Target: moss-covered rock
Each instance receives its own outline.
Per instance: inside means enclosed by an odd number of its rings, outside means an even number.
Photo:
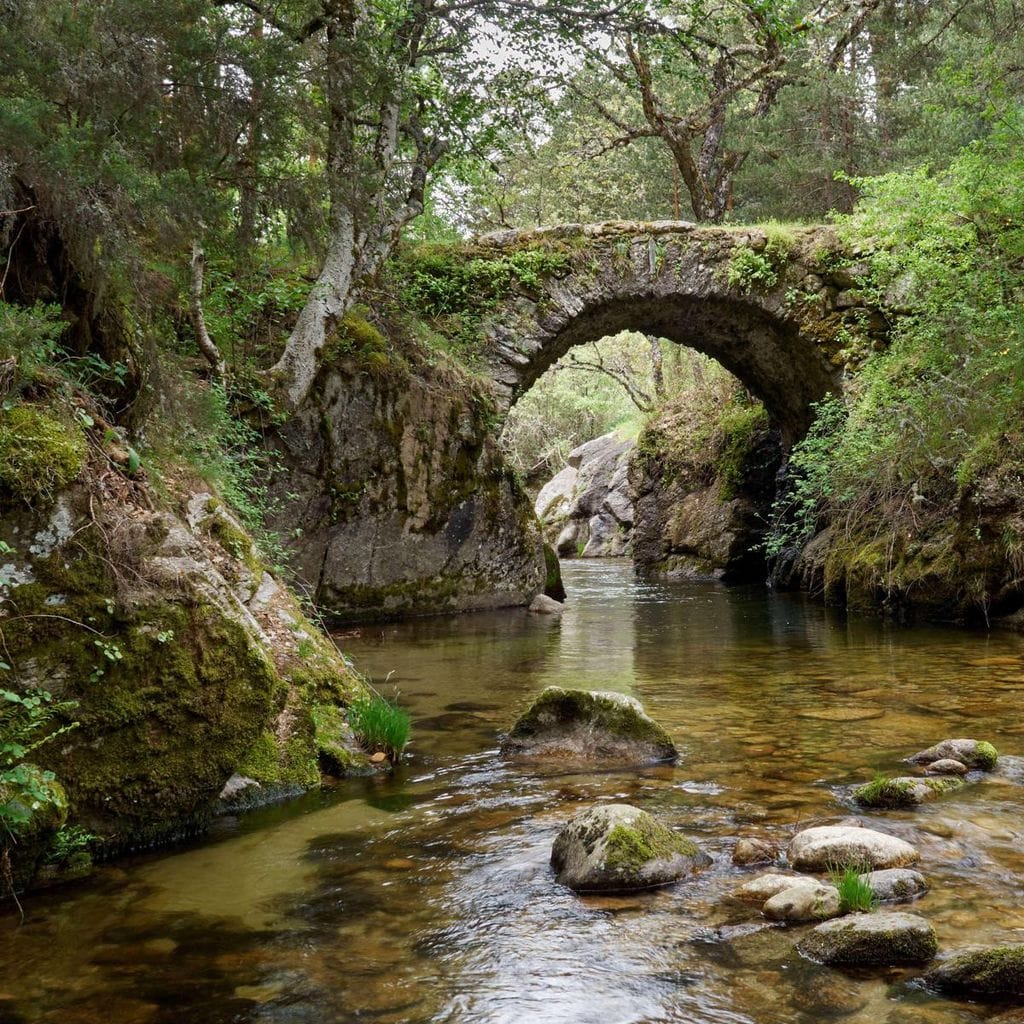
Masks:
[[[998,752],[990,742],[967,738],[946,739],[937,744],[913,755],[907,759],[910,763],[928,765],[942,760],[951,759],[973,768],[988,771],[996,767],[998,760]]]
[[[896,912],[880,912],[871,914],[856,914],[830,921],[818,926],[798,943],[797,949],[804,956],[817,962],[835,966],[888,966],[925,963],[934,957],[938,948],[936,935],[931,923],[916,915]]]
[[[929,984],[945,992],[977,999],[1000,1001],[1016,1001],[1024,999],[1024,944],[1014,944],[957,953],[934,968],[925,977]]]
[[[546,573],[544,595],[558,602],[564,602],[566,598],[566,592],[562,581],[559,558],[550,544],[544,544],[544,551]]]
[[[503,741],[502,752],[507,755],[638,764],[675,760],[679,753],[666,731],[650,718],[636,699],[620,693],[566,689],[552,686],[545,689],[513,727]]]
[[[874,808],[903,808],[916,806],[924,802],[961,788],[964,784],[962,779],[953,777],[931,778],[909,777],[878,777],[872,781],[855,789],[853,795],[855,801],[862,806]]]
[[[551,862],[558,882],[580,892],[626,891],[657,887],[675,882],[709,864],[711,859],[691,841],[670,829],[642,810],[625,804],[608,804],[595,807],[576,815],[564,826],[553,844]]]

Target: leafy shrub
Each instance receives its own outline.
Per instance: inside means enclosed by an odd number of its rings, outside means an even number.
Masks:
[[[397,762],[408,741],[411,729],[411,720],[408,712],[377,694],[373,693],[357,699],[348,706],[348,721],[361,744],[368,750],[383,752],[393,764]]]
[[[726,278],[730,286],[738,287],[742,292],[749,292],[758,289],[768,291],[778,283],[778,275],[771,252],[768,248],[760,252],[755,251],[747,245],[742,245],[735,248],[726,272]]]

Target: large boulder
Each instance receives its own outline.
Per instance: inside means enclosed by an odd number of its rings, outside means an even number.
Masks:
[[[923,778],[913,777],[878,778],[856,789],[853,794],[854,799],[860,806],[875,808],[902,808],[915,806],[964,786],[962,779],[952,776]]]
[[[673,761],[678,758],[678,752],[667,732],[647,715],[639,701],[622,693],[563,689],[559,687],[547,687],[529,709],[515,724],[501,745],[503,754],[508,755],[605,761],[634,764]]]
[[[798,943],[797,948],[802,955],[817,962],[837,966],[883,966],[924,963],[932,959],[937,951],[937,941],[934,929],[928,921],[915,915],[895,911],[853,915],[826,922],[818,926]]]
[[[953,955],[928,973],[926,980],[935,987],[951,993],[977,999],[1003,1001],[1015,1001],[1024,999],[1024,944],[1012,944],[993,948],[964,951]]]
[[[989,742],[966,738],[954,738],[945,740],[913,755],[907,759],[910,763],[927,765],[944,760],[954,760],[971,768],[990,770],[996,766],[998,755],[996,748]]]
[[[628,470],[635,443],[610,433],[579,446],[570,453],[567,465],[540,490],[534,508],[546,536],[555,546],[560,556],[609,557],[629,554],[633,518],[633,502],[629,487]]]
[[[793,838],[788,849],[788,859],[795,869],[809,871],[824,871],[839,865],[855,864],[879,868],[901,867],[916,862],[920,856],[912,845],[896,837],[870,829],[854,826],[821,826],[804,830]]]
[[[678,881],[710,863],[711,859],[690,840],[670,829],[640,809],[626,804],[608,804],[597,806],[574,816],[563,828],[553,844],[551,862],[558,882],[578,892],[627,891],[658,887]]]

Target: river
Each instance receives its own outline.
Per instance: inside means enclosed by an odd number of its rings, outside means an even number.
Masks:
[[[915,984],[913,970],[834,971],[802,961],[792,948],[801,930],[771,926],[728,895],[751,871],[730,864],[736,837],[756,834],[783,844],[800,827],[854,813],[848,790],[880,771],[898,770],[901,758],[948,735],[987,738],[1008,754],[1024,753],[1024,639],[1011,635],[895,627],[834,613],[797,596],[705,583],[638,583],[626,562],[575,562],[563,565],[570,600],[561,621],[511,611],[372,626],[339,634],[339,643],[386,695],[396,690],[415,718],[409,758],[392,776],[347,780],[330,790],[238,819],[222,818],[204,842],[111,865],[81,887],[28,896],[26,923],[0,918],[0,1024],[43,1021],[64,1024],[333,1024],[337,1022],[480,1024],[797,1024],[835,1019],[864,1024],[948,1024],[986,1020],[993,1010],[938,998]],[[912,812],[862,813],[863,820],[915,843],[932,889],[911,908],[934,923],[944,950],[973,942],[1024,941],[1023,770],[1009,757],[987,780]],[[618,690],[636,695],[675,738],[683,756],[675,767],[579,773],[500,759],[496,739],[541,688],[548,684]],[[574,810],[603,799],[636,803],[683,830],[715,857],[712,868],[681,885],[636,895],[579,897],[555,884],[547,863],[553,836]]]

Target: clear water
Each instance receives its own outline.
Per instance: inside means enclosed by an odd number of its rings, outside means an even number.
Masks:
[[[803,962],[792,949],[801,931],[766,925],[755,909],[730,901],[729,892],[750,873],[729,861],[737,836],[759,835],[784,843],[798,828],[853,813],[848,788],[940,738],[957,735],[988,737],[1007,753],[1024,752],[1024,639],[935,629],[902,630],[830,613],[795,597],[707,584],[638,584],[625,562],[573,562],[564,566],[571,602],[560,623],[517,611],[366,628],[338,637],[386,693],[396,685],[416,721],[411,760],[392,776],[344,782],[329,793],[220,824],[206,843],[106,868],[84,887],[30,897],[26,924],[0,919],[0,1023],[39,1021],[83,1024],[403,1022],[601,1024],[783,1024],[841,1019],[859,1024],[979,1021],[1003,1009],[946,1001],[919,989],[907,969],[841,973]],[[977,942],[1024,941],[1023,763],[1011,758],[988,780],[912,813],[887,812],[861,817],[918,845],[933,890],[912,908],[935,923],[943,949]],[[496,737],[544,684],[557,684],[632,692],[674,734],[683,755],[676,767],[579,773],[501,760]],[[553,835],[574,810],[598,800],[626,800],[656,812],[697,840],[715,857],[712,869],[677,887],[637,895],[581,898],[553,883],[547,862]]]

